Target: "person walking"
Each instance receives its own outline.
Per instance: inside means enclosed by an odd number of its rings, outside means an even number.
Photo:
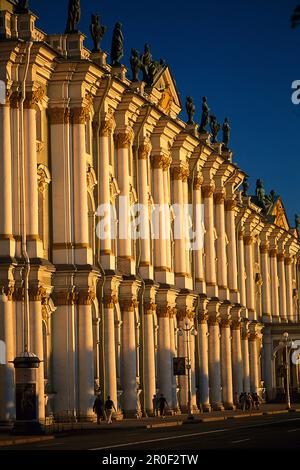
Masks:
[[[157,395],[153,395],[152,402],[153,412],[153,416],[158,416],[158,399]]]
[[[97,417],[97,423],[99,426],[101,422],[101,418],[104,418],[104,411],[103,402],[99,393],[94,401],[93,410]]]
[[[165,417],[165,412],[167,406],[169,409],[169,406],[166,399],[163,394],[161,394],[158,401],[158,406],[160,414],[161,417]]]
[[[107,421],[107,424],[112,424],[112,419],[113,409],[116,413],[116,409],[114,403],[111,399],[109,395],[105,403],[105,409]]]

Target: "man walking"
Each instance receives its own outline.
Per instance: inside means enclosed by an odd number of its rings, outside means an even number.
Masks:
[[[162,393],[158,401],[158,405],[161,417],[165,417],[165,411],[166,407],[169,407],[166,399]]]
[[[153,395],[152,402],[153,412],[153,416],[158,416],[158,400],[157,395]]]
[[[116,413],[116,409],[114,404],[109,395],[105,403],[105,409],[107,421],[107,424],[112,424],[112,419],[113,409]]]
[[[103,402],[101,398],[100,394],[98,394],[94,402],[93,409],[94,412],[97,416],[97,424],[100,425],[101,420],[104,416]]]

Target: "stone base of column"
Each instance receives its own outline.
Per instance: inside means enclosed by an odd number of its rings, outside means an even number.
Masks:
[[[280,317],[278,316],[272,316],[272,322],[275,323],[280,323],[281,321]]]
[[[42,427],[40,422],[29,422],[23,421],[25,422],[15,422],[12,431],[11,431],[13,435],[39,435],[43,435],[46,433],[45,432]]]
[[[224,403],[224,409],[227,410],[235,410],[236,408],[234,404],[232,403]]]
[[[216,402],[218,403],[213,403],[212,406],[212,410],[215,411],[224,411],[224,407],[222,403],[220,402]]]
[[[123,410],[124,418],[128,419],[129,418],[134,418],[138,419],[142,418],[142,412],[137,410]]]
[[[113,419],[117,421],[122,421],[124,418],[122,411],[116,411],[118,412],[114,412],[113,415]]]
[[[263,322],[266,323],[272,323],[272,319],[271,315],[265,315],[265,313],[262,317]]]
[[[54,421],[58,423],[73,423],[77,422],[77,418],[73,410],[66,410],[65,412],[55,413],[54,414]]]
[[[96,420],[96,415],[92,414],[94,415],[85,415],[81,414],[83,415],[78,415],[77,417],[77,421],[80,422],[95,422]]]
[[[203,413],[211,412],[212,408],[210,404],[201,404],[200,407],[200,412],[205,412]]]

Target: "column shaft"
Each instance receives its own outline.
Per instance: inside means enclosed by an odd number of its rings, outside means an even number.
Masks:
[[[94,360],[92,315],[91,304],[78,304],[78,342],[79,376],[79,411],[81,419],[93,419],[93,405],[95,392],[94,389]]]
[[[144,387],[145,399],[146,411],[152,413],[152,403],[153,395],[156,394],[156,384],[155,361],[154,334],[153,312],[150,310],[146,311],[145,310],[144,323],[144,382],[145,380]]]
[[[123,402],[123,406],[126,416],[135,416],[138,408],[137,399],[137,376],[136,335],[136,329],[135,312],[134,307],[128,306],[125,303],[122,308],[123,315],[122,336],[122,362]]]
[[[222,404],[221,381],[221,367],[220,344],[220,333],[219,322],[211,321],[209,319],[209,373],[210,395],[210,402],[214,410],[219,410],[223,409]]]
[[[230,323],[221,322],[221,356],[222,366],[221,370],[222,384],[222,394],[223,402],[225,409],[233,409],[233,392],[232,369],[231,341],[231,336]]]
[[[208,330],[207,319],[201,317],[198,326],[198,339],[199,361],[199,401],[202,411],[210,411],[209,390],[209,378],[208,355]]]
[[[105,387],[106,395],[111,397],[117,409],[118,400],[117,393],[117,379],[116,356],[116,348],[115,327],[114,308],[114,304],[115,303],[112,302],[104,304],[104,344],[105,352],[104,356],[105,364]]]
[[[240,325],[235,325],[234,323],[232,330],[232,355],[233,377],[233,381],[234,399],[235,403],[237,403],[240,395],[243,391],[243,364],[242,353],[241,334]]]
[[[39,419],[42,420],[45,418],[45,402],[44,379],[44,364],[43,335],[43,328],[42,311],[41,300],[37,300],[33,301],[31,299],[29,308],[30,310],[30,350],[39,358],[41,362],[37,371],[38,385],[38,403]]]
[[[0,297],[0,340],[4,342],[5,346],[5,358],[6,364],[2,364],[0,367],[0,421],[7,422],[12,421],[15,417],[15,377],[14,366],[10,361],[14,360],[16,352],[15,345],[15,336],[13,322],[13,302],[3,293]]]

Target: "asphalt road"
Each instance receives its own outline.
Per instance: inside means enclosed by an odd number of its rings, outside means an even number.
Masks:
[[[280,415],[228,420],[218,422],[187,424],[177,427],[153,429],[113,429],[101,428],[96,432],[82,432],[63,436],[59,435],[52,441],[2,448],[1,452],[6,449],[12,451],[20,450],[41,451],[79,450],[100,451],[109,451],[113,452],[134,450],[161,451],[167,452],[177,450],[193,451],[220,449],[289,449],[300,450],[300,412]]]

